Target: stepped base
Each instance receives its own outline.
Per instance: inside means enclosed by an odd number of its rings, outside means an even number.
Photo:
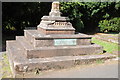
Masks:
[[[19,75],[24,75],[24,73],[26,74],[28,73],[42,71],[53,69],[60,69],[65,68],[72,67],[76,65],[80,65],[86,63],[95,61],[97,59],[104,59],[104,60],[116,57],[116,56],[108,54],[97,55],[93,55],[77,56],[62,56],[47,58],[34,58],[30,59],[26,58],[24,54],[24,50],[23,50],[24,48],[19,45],[16,41],[7,41],[7,54],[9,58],[11,68],[12,68],[14,76],[17,77]]]
[[[44,47],[38,47],[36,48],[29,44],[25,38],[24,36],[18,36],[17,38],[16,36],[17,43],[19,43],[22,47],[23,45],[23,47],[25,51],[25,56],[28,58],[44,58],[48,57],[61,56],[76,56],[83,55],[94,54],[103,53],[103,47],[100,46],[95,44],[87,45],[83,45],[69,46],[58,46]]]

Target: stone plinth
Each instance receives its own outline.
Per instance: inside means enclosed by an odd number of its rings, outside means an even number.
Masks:
[[[56,34],[58,35],[54,34],[50,35],[46,35],[41,33],[37,30],[25,30],[25,39],[26,37],[27,41],[30,41],[28,42],[32,44],[32,46],[37,47],[46,47],[55,46],[54,43],[55,45],[55,40],[60,39],[69,39],[67,40],[71,39],[75,39],[76,41],[76,45],[72,45],[74,46],[79,45],[91,45],[91,37],[84,34],[75,34],[77,35],[71,34],[63,34],[65,35],[61,34]]]
[[[59,2],[53,2],[52,4],[52,8],[50,14],[49,12],[49,16],[44,16],[41,18],[41,22],[40,23],[37,27],[38,30],[45,34],[74,34],[75,32],[75,30],[72,25],[69,21],[70,21],[68,17],[63,17],[60,15],[59,6]]]
[[[37,29],[43,33],[46,34],[74,34],[75,33],[75,29],[73,28],[71,23],[69,22],[69,18],[67,17],[61,17],[57,16],[53,17],[49,16],[44,16],[40,19],[42,19],[41,23],[37,26]]]

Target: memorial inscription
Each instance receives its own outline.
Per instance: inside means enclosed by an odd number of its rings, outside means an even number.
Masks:
[[[55,46],[66,45],[76,45],[77,43],[76,44],[76,39],[54,39],[54,44]]]

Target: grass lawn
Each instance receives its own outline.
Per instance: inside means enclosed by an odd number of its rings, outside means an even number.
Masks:
[[[101,39],[92,38],[92,43],[95,43],[99,45],[103,46],[104,50],[108,53],[114,53],[114,51],[117,52],[118,50],[119,49],[120,49],[120,44],[118,47],[118,44],[104,41],[100,40]],[[119,50],[119,51],[120,51],[120,50]]]
[[[2,78],[11,78],[12,77],[12,73],[10,67],[7,55],[5,54],[7,53],[3,54],[4,61],[3,59],[2,64],[2,72],[3,70]]]

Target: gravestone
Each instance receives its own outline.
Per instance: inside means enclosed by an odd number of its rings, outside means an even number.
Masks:
[[[28,74],[34,72],[47,70],[54,69],[58,69],[71,67],[77,65],[81,63],[81,59],[83,61],[85,61],[85,58],[89,58],[88,54],[89,55],[91,55],[90,57],[94,54],[104,53],[103,52],[103,47],[99,46],[100,45],[93,44],[91,43],[91,39],[92,37],[81,33],[77,34],[75,34],[75,30],[72,25],[69,21],[70,21],[68,17],[62,17],[59,9],[59,2],[53,2],[51,11],[49,14],[49,16],[43,16],[40,23],[37,27],[37,29],[31,30],[24,30],[24,36],[16,36],[16,40],[8,41],[7,40],[7,45],[6,50],[7,48],[7,54],[9,58],[10,65],[13,73],[15,77],[19,75],[23,75]],[[94,59],[95,56],[91,58]]]

